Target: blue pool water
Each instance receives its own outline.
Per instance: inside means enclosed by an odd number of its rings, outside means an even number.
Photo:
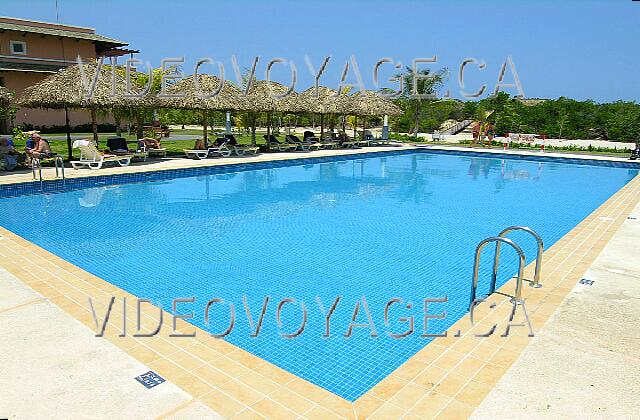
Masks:
[[[181,304],[180,312],[196,311],[192,323],[216,333],[227,328],[228,312],[214,305],[209,326],[204,323],[204,305],[217,296],[235,304],[236,324],[226,340],[347,399],[355,400],[431,341],[419,336],[422,331],[422,299],[447,296],[447,303],[431,304],[430,312],[448,312],[445,319],[429,323],[430,332],[441,332],[465,314],[468,302],[473,254],[476,243],[510,225],[528,225],[540,233],[548,248],[637,174],[636,169],[477,157],[422,152],[267,169],[92,188],[53,194],[38,194],[0,199],[0,224],[40,246],[139,297],[148,298],[170,310],[172,298],[196,297],[195,304]],[[378,336],[372,339],[370,328],[354,328],[352,337],[344,338],[357,301],[365,296]],[[283,339],[278,333],[296,331],[302,319],[299,307],[287,304],[282,311],[282,331],[275,320],[278,302],[288,296],[304,302],[308,312],[306,330],[295,339]],[[257,318],[266,295],[270,298],[260,334],[253,339],[242,302],[245,295],[253,318]],[[337,296],[342,296],[330,321],[331,335],[323,338],[326,323],[315,299],[319,297],[327,310]],[[414,316],[416,333],[404,339],[393,339],[386,333],[406,330],[406,324],[398,321],[401,316]],[[501,284],[515,272],[517,263],[506,247],[501,266]],[[514,232],[513,237],[524,247],[529,262],[535,257],[535,242]],[[394,305],[390,311],[390,326],[384,323],[384,304],[397,296],[413,306]],[[486,252],[480,291],[487,290],[490,254]],[[361,304],[357,320],[362,324],[368,320]]]

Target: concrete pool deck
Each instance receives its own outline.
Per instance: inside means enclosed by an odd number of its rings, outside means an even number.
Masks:
[[[53,413],[70,418],[86,418],[91,413],[100,413],[102,417],[123,418],[151,418],[173,415],[195,415],[199,418],[222,418],[177,386],[171,383],[148,390],[131,379],[148,371],[148,367],[105,340],[97,340],[92,332],[49,300],[33,290],[4,269],[0,269],[0,288],[3,292],[0,298],[0,334],[4,344],[0,346],[0,386],[2,390],[2,398],[0,402],[0,416],[11,418],[47,418]]]
[[[640,412],[640,401],[637,395],[637,389],[640,379],[640,262],[633,250],[639,249],[640,235],[640,205],[637,205],[582,278],[595,282],[591,285],[577,284],[548,322],[474,413],[475,418],[603,418],[635,418]]]
[[[476,412],[479,417],[490,416],[503,403],[499,398],[512,399],[503,389],[519,389],[524,395],[529,386],[539,389],[535,395],[517,397],[531,406],[544,403],[546,376],[523,376],[512,373],[526,368],[527,353],[543,342],[542,355],[550,345],[544,343],[559,315],[574,298],[576,284],[623,225],[640,200],[640,177],[636,177],[549,249],[544,256],[543,289],[525,287],[523,293],[536,336],[531,340],[523,328],[515,328],[512,336],[505,338],[495,335],[483,339],[473,336],[496,323],[503,327],[511,307],[508,296],[513,291],[514,281],[510,281],[488,300],[497,307],[480,310],[475,325],[470,327],[468,319],[462,319],[449,330],[461,329],[460,337],[437,338],[353,404],[226,342],[209,337],[200,330],[195,338],[168,338],[170,317],[160,336],[151,338],[119,337],[122,322],[121,307],[112,314],[105,339],[92,337],[96,329],[87,298],[104,303],[96,311],[103,314],[108,297],[127,297],[129,310],[135,310],[135,297],[0,227],[0,256],[8,273],[1,276],[2,290],[8,290],[9,304],[2,301],[0,315],[12,321],[3,322],[4,352],[12,356],[0,358],[0,368],[9,373],[4,389],[15,388],[22,400],[0,401],[0,417],[10,410],[29,409],[40,404],[38,396],[28,392],[19,378],[41,377],[51,384],[40,384],[42,391],[55,392],[57,372],[70,372],[95,381],[94,373],[101,375],[103,382],[122,391],[105,396],[103,388],[88,387],[81,381],[68,381],[65,388],[83,397],[75,400],[75,410],[84,410],[76,402],[105,397],[110,403],[110,413],[121,413],[137,400],[158,401],[158,407],[176,411],[153,410],[141,417],[171,416],[183,410],[193,410],[191,416],[212,415],[209,409],[225,417],[276,418],[397,418],[461,418]],[[79,341],[62,355],[53,353],[43,361],[42,356],[54,341],[32,325],[50,318],[59,331],[60,347],[72,340],[89,340],[92,344]],[[635,274],[632,246],[626,242],[621,247],[612,241],[615,269]],[[153,369],[169,381],[148,391],[132,378]],[[607,319],[621,332],[630,326],[625,320],[609,315]],[[594,316],[590,306],[574,305],[573,315]],[[536,355],[541,364],[533,365],[534,370],[552,369],[551,361]],[[276,154],[282,159],[322,155],[316,152],[307,154],[291,153]],[[91,363],[83,364],[75,361],[87,360],[86,348],[97,346]],[[562,345],[569,356],[579,347],[569,339]],[[610,336],[612,346],[624,346],[624,337],[618,334]],[[197,329],[189,324],[178,321],[178,329],[186,333]],[[565,410],[572,406],[572,392],[565,391]],[[638,232],[631,229],[626,241],[637,242]],[[600,316],[605,317],[610,308],[594,305]],[[158,315],[146,309],[145,320],[153,320]],[[614,389],[597,389],[614,399]],[[43,315],[34,315],[25,308],[36,309]],[[112,169],[117,172],[143,166]],[[530,278],[533,267],[528,266],[526,278]],[[605,277],[598,277],[595,282],[605,284]],[[30,262],[37,258],[41,262],[35,267]],[[105,171],[80,172],[103,175]],[[519,416],[531,416],[532,412],[521,412]],[[226,158],[212,161],[229,163]],[[349,153],[362,153],[357,148]]]

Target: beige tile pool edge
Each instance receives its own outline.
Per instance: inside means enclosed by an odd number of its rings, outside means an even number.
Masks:
[[[102,315],[111,296],[117,297],[106,333],[106,339],[182,388],[225,417],[259,417],[282,418],[289,417],[324,418],[450,417],[465,416],[473,411],[529,342],[522,329],[507,339],[495,335],[482,339],[473,336],[477,332],[483,332],[494,323],[503,324],[511,306],[507,297],[496,293],[489,300],[498,304],[493,310],[485,310],[478,314],[475,326],[471,329],[466,318],[461,319],[449,331],[462,330],[461,337],[437,338],[354,403],[345,400],[229,343],[207,336],[206,332],[182,321],[178,321],[178,331],[186,333],[196,331],[196,338],[169,338],[171,319],[166,312],[160,336],[152,337],[118,337],[122,324],[122,297],[127,299],[129,331],[133,330],[136,297],[73,265],[1,227],[0,256],[6,269],[28,285],[90,328],[96,330],[87,299],[92,298],[98,314]],[[562,301],[640,199],[640,177],[636,177],[544,253],[543,289],[525,287],[523,293],[534,330],[541,327]],[[150,306],[143,309],[143,329],[153,329],[152,323],[158,319],[158,309]],[[511,294],[515,283],[512,279],[498,291]],[[526,269],[526,278],[530,278],[533,266]],[[38,259],[37,266],[30,262]]]

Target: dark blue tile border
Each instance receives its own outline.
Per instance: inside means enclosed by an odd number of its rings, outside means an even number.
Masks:
[[[344,155],[313,157],[257,162],[238,163],[199,167],[162,170],[121,174],[102,175],[68,179],[64,181],[60,180],[46,180],[41,183],[36,181],[0,185],[0,198],[5,198],[37,194],[62,192],[94,187],[164,180],[197,176],[223,174],[227,173],[266,169],[350,160],[374,157],[421,153],[447,154],[468,157],[477,157],[544,162],[558,162],[570,164],[604,166],[622,168],[640,169],[640,162],[623,162],[563,157],[534,156],[513,154],[493,153],[478,151],[464,151],[423,148],[412,149],[392,150],[379,152],[359,153]]]

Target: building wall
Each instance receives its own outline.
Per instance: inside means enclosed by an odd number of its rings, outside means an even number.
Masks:
[[[84,60],[95,59],[96,55],[94,45],[91,41],[49,36],[11,31],[0,32],[0,60],[6,61],[37,64],[49,64],[68,65],[74,63],[79,54]],[[15,121],[16,125],[27,123],[36,126],[65,125],[64,110],[46,110],[22,108],[17,111]],[[24,89],[42,80],[51,73],[19,71],[0,71],[0,75],[6,88],[14,92],[18,98]],[[71,125],[91,123],[89,112],[81,110],[69,111]],[[11,55],[10,41],[20,41],[27,43],[27,55]],[[106,118],[107,122],[113,122],[111,118]]]
[[[65,125],[64,110],[31,109],[27,108],[19,108],[15,117],[15,125],[28,124],[35,126],[40,126]],[[45,78],[49,74],[45,73],[19,72],[0,72],[0,77],[4,78],[5,87],[10,90],[16,92],[22,92],[25,88],[34,84]],[[89,123],[91,122],[90,113],[85,110],[69,110],[70,123],[72,126]],[[113,122],[112,118],[99,118],[99,122]]]
[[[74,63],[78,55],[85,59],[96,58],[95,47],[92,41],[66,38],[60,38],[52,36],[43,36],[38,34],[17,32],[13,31],[0,32],[0,54],[3,60],[12,61],[20,61],[32,63],[47,63],[47,60],[65,60]],[[15,55],[11,54],[10,45],[10,41],[21,41],[26,43],[27,49],[27,55]],[[34,60],[31,58],[40,58],[44,60]]]

